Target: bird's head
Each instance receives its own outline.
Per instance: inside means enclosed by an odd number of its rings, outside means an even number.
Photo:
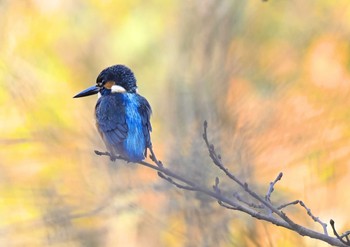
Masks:
[[[137,91],[136,79],[133,72],[127,67],[123,65],[113,65],[101,71],[96,80],[96,85],[93,86],[86,89],[74,96],[74,98],[83,97],[95,94],[99,92],[103,95],[110,93],[136,93]]]

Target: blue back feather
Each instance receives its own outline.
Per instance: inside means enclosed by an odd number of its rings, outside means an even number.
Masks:
[[[127,137],[124,143],[124,147],[127,152],[129,157],[131,161],[135,161],[144,159],[144,151],[146,147],[145,143],[145,139],[143,131],[142,122],[141,116],[139,110],[139,105],[140,103],[138,99],[137,94],[133,94],[125,93],[124,95],[123,93],[125,105],[126,121],[128,128],[129,128]]]
[[[112,154],[120,154],[122,155],[131,161],[139,161],[145,159],[145,152],[146,148],[151,146],[150,134],[151,128],[150,120],[151,110],[150,106],[146,99],[138,94],[132,93],[112,93],[106,91],[102,93],[102,97],[98,101],[96,107],[96,114],[97,126],[107,147]]]

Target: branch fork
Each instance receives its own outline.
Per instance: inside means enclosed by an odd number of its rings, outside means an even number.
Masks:
[[[335,224],[333,220],[330,221],[335,237],[329,236],[327,230],[327,224],[322,221],[311,212],[311,209],[306,206],[304,202],[300,200],[295,200],[276,207],[271,201],[271,196],[275,189],[275,185],[282,179],[284,173],[280,172],[274,180],[269,185],[267,192],[265,196],[261,196],[251,189],[249,187],[248,183],[242,181],[232,173],[229,170],[222,162],[220,154],[217,153],[214,145],[209,142],[207,130],[208,125],[206,120],[203,125],[203,139],[207,147],[209,155],[214,165],[218,167],[228,178],[241,187],[242,190],[252,202],[246,201],[237,193],[228,197],[223,194],[220,188],[220,180],[217,176],[211,189],[195,183],[189,179],[172,171],[165,167],[161,161],[157,159],[152,147],[149,148],[150,152],[149,156],[154,164],[143,161],[136,162],[156,171],[159,177],[179,188],[184,190],[201,192],[216,200],[221,207],[233,210],[240,211],[257,219],[266,221],[276,225],[293,231],[301,235],[320,240],[334,246],[350,246],[350,231],[346,232],[340,236],[335,229]],[[305,209],[307,214],[312,220],[321,225],[323,229],[323,233],[312,230],[296,223],[281,210],[289,206],[299,205]],[[95,150],[96,154],[102,156],[109,156],[112,161],[117,159],[130,162],[122,156],[113,156],[107,152],[102,152]],[[268,213],[263,213],[261,209],[267,209]]]

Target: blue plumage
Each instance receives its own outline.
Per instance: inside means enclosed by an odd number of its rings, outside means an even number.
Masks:
[[[96,82],[96,86],[83,91],[74,97],[82,97],[100,92],[101,96],[98,100],[95,109],[96,122],[97,128],[110,153],[114,156],[119,154],[130,161],[136,162],[144,159],[146,154],[146,150],[151,147],[150,131],[152,130],[150,122],[151,108],[147,100],[136,92],[137,91],[136,80],[131,70],[123,65],[115,65],[103,70],[97,78]],[[117,91],[114,90],[116,85]]]
[[[141,96],[136,93],[111,93],[102,96],[98,101],[96,107],[96,113],[97,127],[110,152],[115,155],[119,154],[127,158],[131,161],[139,161],[144,159],[145,151],[147,147],[150,147],[150,136],[151,126],[149,120],[151,112],[151,109],[147,101]]]
[[[142,116],[139,111],[140,107],[139,95],[135,94],[131,94],[125,93],[127,94],[123,94],[124,98],[125,105],[126,121],[128,128],[129,126],[128,136],[123,144],[124,150],[126,150],[129,157],[132,161],[144,159],[144,151],[146,147],[146,136],[144,135],[142,121]]]

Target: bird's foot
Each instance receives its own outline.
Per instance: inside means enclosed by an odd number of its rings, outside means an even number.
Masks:
[[[101,156],[109,156],[111,161],[115,161],[118,157],[119,156],[116,156],[108,152],[103,152],[96,150],[94,150],[95,154]]]
[[[96,150],[94,150],[95,154],[101,156],[109,156],[111,155],[107,152],[103,152]]]
[[[118,159],[124,160],[128,162],[129,164],[129,160],[124,157],[119,155],[115,155],[110,153],[106,151],[107,152],[103,152],[96,150],[94,150],[95,154],[101,156],[107,156],[111,159],[110,160],[114,162],[115,161]]]
[[[113,162],[118,158],[120,157],[118,156],[112,155],[108,156],[110,157],[110,161],[114,161]]]

